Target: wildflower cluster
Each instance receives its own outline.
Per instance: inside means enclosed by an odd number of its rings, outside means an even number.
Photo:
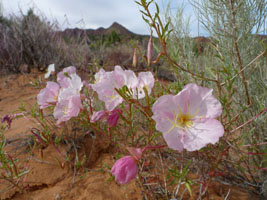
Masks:
[[[97,73],[95,75],[95,79],[96,79],[95,83],[91,85],[92,89],[98,94],[99,99],[105,102],[106,110],[111,111],[116,107],[123,102],[123,98],[120,95],[115,89],[120,89],[125,86],[130,90],[131,96],[135,99],[141,99],[145,97],[144,87],[148,92],[149,95],[154,85],[154,78],[151,72],[140,72],[137,78],[135,74],[132,70],[124,70],[119,66],[115,66],[114,71],[110,72],[106,72],[102,69]]]
[[[81,79],[76,73],[76,68],[71,66],[66,68],[61,72],[57,73],[57,82],[47,82],[46,88],[42,89],[38,95],[37,98],[41,109],[51,106],[56,105],[53,113],[54,118],[57,119],[58,126],[62,122],[68,121],[71,117],[77,117],[82,107],[80,92],[83,86]]]
[[[105,106],[105,110],[91,112],[88,123],[92,124],[105,119],[110,128],[116,126],[119,119],[123,114],[123,110],[118,106],[126,101],[125,96],[129,99],[133,99],[135,102],[150,95],[155,81],[152,72],[140,72],[137,77],[132,70],[124,70],[119,66],[115,66],[114,70],[107,72],[103,69],[95,74],[95,81],[92,85],[82,81],[76,73],[75,67],[67,67],[57,74],[57,82],[47,82],[46,88],[42,89],[38,95],[38,103],[41,109],[54,106],[53,115],[57,121],[57,125],[67,121],[73,117],[78,117],[81,110],[87,109],[83,104],[81,99],[83,86],[96,92],[100,100],[104,102]],[[155,128],[162,133],[165,140],[169,148],[180,151],[186,150],[191,151],[198,150],[210,143],[215,144],[224,133],[224,129],[222,125],[216,118],[221,115],[222,109],[220,102],[212,95],[212,89],[205,88],[194,84],[188,84],[176,95],[164,95],[158,98],[152,106],[152,113],[151,120],[155,120]],[[145,150],[151,148],[148,143],[143,149],[139,148],[127,148],[131,155],[123,157],[116,161],[111,171],[117,181],[122,184],[126,184],[136,176],[138,172],[138,166],[137,164]]]

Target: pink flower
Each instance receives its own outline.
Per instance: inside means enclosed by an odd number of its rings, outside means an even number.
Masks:
[[[37,101],[40,106],[41,109],[43,109],[50,106],[54,104],[56,104],[59,91],[59,85],[57,83],[48,81],[47,84],[46,88],[42,89],[38,95],[37,97]]]
[[[6,122],[7,124],[8,129],[12,128],[11,127],[12,121],[17,118],[17,117],[22,116],[28,120],[30,119],[24,115],[26,114],[22,112],[20,113],[18,113],[10,115],[4,115],[4,116],[1,121],[1,123],[2,123]]]
[[[215,144],[224,133],[224,129],[221,123],[216,118],[221,115],[222,107],[220,103],[212,94],[212,89],[198,86],[195,84],[188,84],[176,95],[165,95],[160,97],[155,103],[152,108],[153,114],[152,118],[156,121],[156,130],[161,131],[169,147],[175,150],[181,151],[185,149],[192,151],[198,150],[210,143]]]
[[[124,70],[119,66],[115,66],[115,67],[114,71],[110,72],[106,72],[103,70],[101,70],[97,73],[95,75],[96,80],[95,84],[90,85],[94,91],[96,91],[100,100],[105,102],[106,110],[110,111],[114,110],[117,106],[123,102],[123,98],[119,95],[115,89],[119,89],[123,87],[123,86],[127,86],[130,89],[134,90],[138,83],[137,77],[135,75],[133,71],[129,70]]]
[[[7,124],[8,129],[12,128],[11,127],[12,121],[13,121],[13,117],[10,115],[6,115],[2,118],[1,123],[2,123],[6,122]]]
[[[111,112],[108,116],[107,118],[107,122],[111,128],[112,127],[113,127],[117,125],[117,122],[119,118],[121,113],[122,113],[122,110],[120,109],[116,109],[112,111]]]
[[[126,156],[116,161],[111,170],[111,173],[115,176],[115,180],[119,182],[121,184],[126,184],[136,177],[136,176],[138,172],[137,160],[134,157],[130,156]]]
[[[118,94],[114,88],[119,87],[117,86],[115,81],[113,75],[114,72],[106,72],[102,69],[97,73],[95,75],[95,83],[93,84],[91,84],[92,89],[97,93],[100,100],[105,102],[106,109],[110,111],[112,110],[124,100],[118,95]]]
[[[82,110],[82,105],[80,96],[81,95],[76,93],[76,90],[70,89],[66,89],[61,91],[58,100],[59,98],[59,100],[54,110],[54,111],[53,115],[56,120],[57,118],[57,122],[58,126],[61,122],[63,122],[67,121],[73,117],[77,117],[80,111],[81,108]]]
[[[94,112],[90,120],[91,123],[94,123],[103,119],[107,117],[107,122],[110,127],[113,127],[117,125],[117,122],[120,116],[119,113],[122,113],[122,110],[120,109],[114,109],[114,110],[110,112],[108,111],[103,110],[96,112]]]
[[[138,75],[138,83],[137,90],[135,90],[135,93],[139,92],[138,93],[138,96],[136,93],[135,96],[133,97],[140,99],[144,98],[145,96],[144,88],[146,88],[146,89],[148,93],[148,96],[151,92],[152,88],[153,88],[155,79],[154,78],[152,73],[150,72],[140,72]]]
[[[122,86],[126,86],[130,89],[135,89],[138,84],[138,80],[135,74],[132,70],[123,70],[120,66],[116,65],[115,68],[113,75],[114,75],[113,77],[116,84],[116,89],[124,87]]]
[[[76,68],[74,66],[70,66],[65,68],[63,70],[57,74],[57,80],[59,83],[63,81],[62,80],[71,75],[76,73]]]
[[[76,90],[78,92],[80,92],[81,88],[82,88],[83,84],[80,77],[76,74],[76,68],[72,66],[69,67],[65,68],[64,67],[63,71],[59,72],[57,75],[57,81],[63,89],[64,88],[72,88]]]

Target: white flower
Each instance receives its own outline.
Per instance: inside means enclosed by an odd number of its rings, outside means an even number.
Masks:
[[[55,64],[50,64],[48,67],[47,72],[44,77],[46,78],[44,79],[48,79],[53,71],[54,73],[55,71]]]

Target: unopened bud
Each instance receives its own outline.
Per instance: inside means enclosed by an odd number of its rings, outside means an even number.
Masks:
[[[152,30],[151,32],[150,39],[149,40],[147,50],[147,60],[148,68],[150,66],[152,59],[152,52],[153,48],[152,35]]]
[[[137,65],[137,59],[136,48],[134,49],[133,60],[133,64],[132,62],[133,67],[136,67]]]

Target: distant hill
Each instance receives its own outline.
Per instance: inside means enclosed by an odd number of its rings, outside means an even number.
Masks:
[[[147,38],[150,36],[148,35],[144,35],[136,34],[130,31],[126,28],[120,24],[116,22],[114,22],[110,27],[106,28],[101,27],[96,29],[92,29],[68,28],[63,31],[61,31],[58,33],[62,36],[67,37],[76,37],[84,35],[84,34],[93,39],[97,37],[106,36],[110,35],[114,32],[124,39],[130,39],[128,38],[135,39],[140,39]]]

